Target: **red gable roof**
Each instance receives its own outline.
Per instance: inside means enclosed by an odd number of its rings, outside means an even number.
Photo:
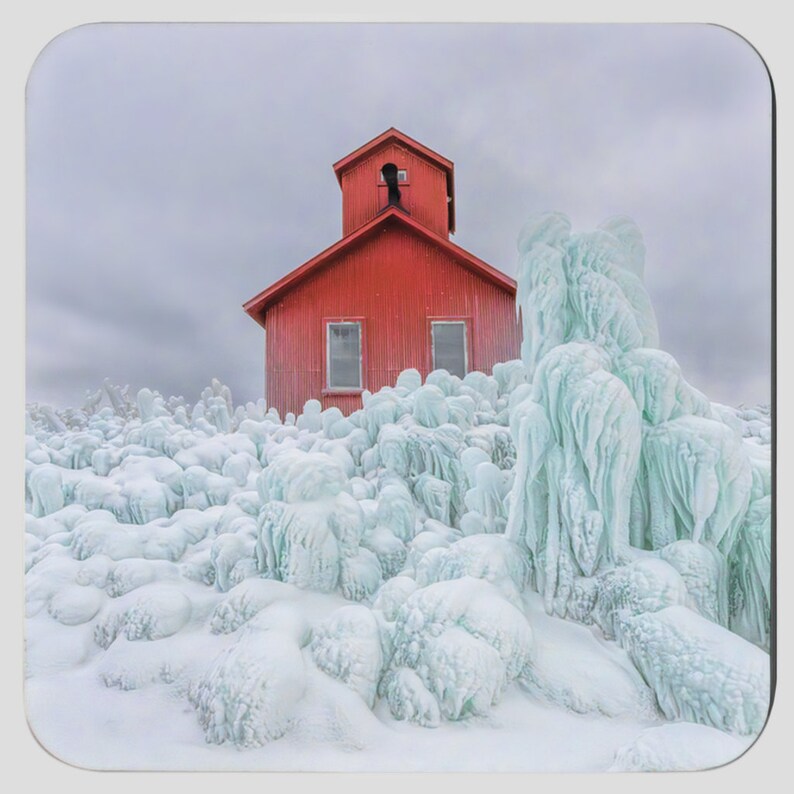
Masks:
[[[418,153],[449,173],[453,172],[454,166],[453,162],[396,129],[391,127],[335,163],[333,168],[341,184],[341,174],[353,164],[367,155],[385,142],[392,140],[396,140]]]
[[[436,152],[396,129],[393,126],[333,164],[333,169],[341,186],[342,174],[352,166],[384,144],[390,141],[397,141],[437,166],[446,173],[447,187],[447,194],[450,198],[449,205],[449,224],[450,232],[454,233],[455,227],[454,163]]]
[[[244,310],[264,328],[264,313],[268,305],[272,303],[348,247],[368,236],[387,223],[398,223],[441,248],[460,262],[462,266],[466,267],[513,295],[517,292],[515,280],[458,246],[419,223],[396,207],[389,207],[366,224],[295,269],[242,305]]]

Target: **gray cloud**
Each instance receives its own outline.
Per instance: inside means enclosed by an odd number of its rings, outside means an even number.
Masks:
[[[763,65],[748,45],[726,29],[701,25],[169,25],[90,25],[67,32],[44,49],[28,85],[28,399],[73,405],[104,378],[194,398],[213,375],[229,383],[238,402],[262,395],[262,330],[241,311],[242,302],[337,239],[341,232],[341,196],[330,164],[393,124],[456,163],[457,243],[512,275],[517,232],[530,212],[562,209],[581,231],[618,212],[636,219],[647,240],[646,280],[660,323],[663,347],[677,357],[688,379],[714,399],[729,403],[767,401],[770,395],[770,91]]]

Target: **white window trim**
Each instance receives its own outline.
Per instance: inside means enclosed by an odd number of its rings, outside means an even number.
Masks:
[[[361,320],[349,321],[337,321],[329,320],[326,323],[326,382],[325,390],[329,392],[340,392],[363,391],[363,329]],[[342,326],[340,325],[357,326],[359,334],[358,380],[359,386],[331,386],[331,336],[330,331],[332,326]]]
[[[398,169],[397,173],[398,177],[398,184],[404,184],[408,183],[407,169]],[[379,171],[379,179],[380,183],[385,183],[382,171]],[[404,174],[404,178],[400,180],[400,174]]]
[[[433,370],[437,369],[436,364],[435,341],[434,327],[437,325],[463,325],[464,357],[464,376],[469,373],[469,352],[468,323],[464,320],[431,320],[431,344],[432,366]]]

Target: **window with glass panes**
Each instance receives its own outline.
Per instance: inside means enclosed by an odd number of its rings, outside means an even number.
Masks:
[[[432,332],[432,347],[433,369],[445,369],[451,374],[463,378],[467,372],[468,361],[466,325],[465,321],[433,321],[431,326]]]
[[[361,322],[332,322],[327,324],[327,388],[332,389],[362,389],[361,356]]]

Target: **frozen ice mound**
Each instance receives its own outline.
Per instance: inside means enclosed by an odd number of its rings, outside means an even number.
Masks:
[[[417,567],[416,580],[421,587],[438,582],[456,579],[467,576],[493,583],[505,597],[518,608],[522,608],[521,595],[528,580],[528,563],[516,545],[501,535],[476,535],[463,538],[446,548],[432,549],[422,557]]]
[[[671,606],[656,612],[620,616],[618,620],[618,639],[656,695],[661,710],[668,719],[700,723],[725,731],[745,735],[759,734],[764,725],[770,705],[770,662],[768,654],[742,638],[685,607]]]
[[[76,522],[71,535],[71,550],[74,557],[79,560],[84,560],[99,553],[115,560],[134,558],[157,559],[176,561],[184,554],[191,539],[181,526],[161,521],[157,521],[142,525],[119,523],[111,512],[103,510],[92,510]]]
[[[619,748],[609,771],[635,772],[676,771],[700,771],[718,767],[737,759],[746,749],[745,744],[729,734],[708,726],[686,722],[681,722],[647,728],[633,741]]]
[[[438,701],[425,685],[421,677],[412,669],[405,667],[389,670],[381,680],[379,691],[388,703],[391,714],[396,720],[406,720],[423,727],[437,727],[441,720],[441,713]]]
[[[625,717],[643,720],[657,720],[659,716],[655,695],[632,663],[626,652],[611,642],[598,638],[595,633],[583,626],[546,615],[538,604],[530,613],[534,634],[534,648],[532,665],[526,668],[518,680],[522,688],[536,698],[578,714],[598,714],[610,717]]]
[[[418,587],[416,580],[410,576],[400,575],[387,580],[378,590],[373,600],[372,608],[381,611],[387,621],[392,622],[396,619],[398,610]]]
[[[240,748],[256,748],[283,736],[291,726],[297,705],[306,688],[306,674],[303,657],[295,637],[283,631],[249,625],[235,644],[223,651],[190,689],[189,698],[194,707],[208,743],[221,744],[229,742]]]
[[[249,578],[234,586],[226,595],[222,601],[215,606],[210,619],[210,629],[213,634],[228,634],[236,631],[267,607],[279,601],[295,600],[299,594],[298,589],[291,585],[275,580]]]
[[[214,570],[214,579],[215,585],[220,591],[225,592],[248,576],[256,573],[255,553],[256,539],[256,523],[254,519],[247,519],[246,523],[250,529],[239,529],[235,532],[221,534],[213,540],[210,549],[210,563]]]
[[[119,598],[104,612],[94,627],[94,637],[97,644],[104,649],[108,648],[121,633],[129,640],[157,640],[174,635],[187,625],[192,616],[192,604],[190,599],[178,586],[166,585],[151,585]]]
[[[412,593],[398,610],[394,621],[391,669],[383,679],[382,688],[397,719],[402,714],[428,715],[426,690],[437,701],[439,713],[445,718],[454,720],[470,715],[487,714],[500,697],[508,684],[516,679],[532,661],[532,631],[522,612],[506,600],[495,586],[485,581],[465,576],[454,580],[437,582]],[[402,668],[411,668],[422,683],[421,689],[412,675],[399,673]],[[411,702],[410,709],[403,701],[407,696]]]
[[[362,546],[372,552],[376,557],[384,578],[387,579],[396,575],[403,569],[407,556],[407,546],[387,527],[378,525],[365,534],[361,542]]]
[[[311,644],[312,657],[316,665],[323,671],[344,683],[361,696],[370,708],[374,706],[377,689],[388,650],[384,648],[379,623],[373,611],[362,605],[349,605],[336,610],[321,623],[314,628]]]
[[[490,533],[503,533],[506,525],[507,515],[506,495],[508,491],[507,478],[503,470],[488,460],[477,465],[467,478],[472,483],[472,487],[466,492],[464,502],[469,511],[466,515],[470,520],[475,520],[480,531]]]
[[[688,605],[689,595],[684,580],[674,567],[660,559],[643,558],[636,561],[604,573],[597,578],[597,591],[593,617],[607,638],[614,639],[616,631],[616,622],[627,616],[659,611],[670,606]]]
[[[33,515],[39,517],[54,513],[64,507],[63,478],[59,467],[46,463],[42,463],[31,470],[27,479],[28,487],[32,501],[31,510]]]
[[[127,558],[121,560],[110,569],[105,580],[105,591],[111,598],[116,598],[151,583],[178,580],[180,575],[180,570],[176,564],[166,560],[149,560],[138,558]]]
[[[62,624],[71,626],[87,623],[97,615],[103,605],[103,599],[101,591],[91,586],[83,586],[76,584],[69,584],[55,592],[48,601],[47,608],[49,615]]]
[[[331,457],[322,453],[308,453],[292,450],[281,455],[263,472],[261,490],[265,497],[258,518],[258,533],[255,548],[258,570],[266,575],[304,588],[330,592],[340,586],[350,599],[360,599],[375,592],[381,580],[380,564],[374,553],[360,547],[365,528],[365,515],[357,500],[343,489],[347,479],[341,466]]]
[[[198,632],[183,631],[154,643],[131,642],[123,636],[118,637],[102,655],[96,667],[97,675],[105,687],[125,691],[138,690],[154,686],[168,686],[181,695],[188,690],[191,681],[200,676],[206,664],[208,654],[214,655],[223,647],[216,641]]]
[[[62,589],[76,585],[81,568],[80,564],[69,556],[63,546],[51,544],[42,548],[51,549],[55,552],[38,557],[25,576],[25,589],[26,615],[31,618],[48,607],[50,600],[58,594]]]
[[[727,595],[728,591],[728,573],[725,558],[713,546],[697,543],[690,540],[680,540],[672,543],[659,550],[659,556],[677,570],[684,582],[692,602],[692,606],[703,616],[723,626],[727,625],[728,615]]]

